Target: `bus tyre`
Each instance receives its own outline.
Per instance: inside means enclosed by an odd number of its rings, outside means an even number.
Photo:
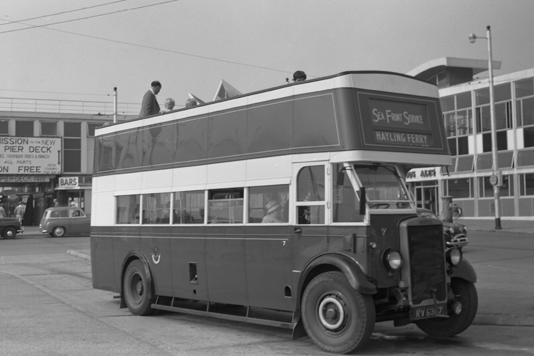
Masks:
[[[471,324],[476,316],[478,305],[478,299],[476,290],[474,284],[465,280],[458,278],[452,278],[451,282],[451,286],[455,299],[448,304],[450,309],[457,302],[461,302],[461,311],[457,314],[449,309],[449,318],[436,318],[417,321],[416,324],[420,329],[429,335],[435,337],[450,337],[459,334],[468,328]]]
[[[11,239],[15,238],[17,233],[15,229],[12,227],[8,227],[3,231],[2,235],[4,239]]]
[[[52,236],[57,237],[63,237],[65,234],[65,228],[63,227],[55,227],[52,232]]]
[[[143,265],[140,260],[134,260],[128,265],[123,282],[123,293],[126,305],[132,314],[144,316],[153,314],[155,310],[151,306],[154,300],[152,297],[153,293],[152,287]]]
[[[319,275],[312,280],[304,291],[302,303],[302,312],[303,324],[308,335],[317,346],[326,352],[341,353],[348,353],[365,344],[369,339],[374,328],[375,320],[375,308],[371,297],[358,292],[351,287],[343,273],[339,272],[328,272]]]

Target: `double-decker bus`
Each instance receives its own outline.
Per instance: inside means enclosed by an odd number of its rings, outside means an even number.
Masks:
[[[120,294],[121,305],[136,315],[149,315],[157,309],[290,328],[295,339],[307,334],[322,350],[344,354],[362,346],[371,336],[375,322],[392,321],[398,327],[412,322],[431,336],[446,337],[461,333],[472,323],[477,310],[476,273],[457,248],[446,249],[441,220],[417,215],[414,197],[405,184],[405,174],[414,167],[451,165],[436,86],[401,74],[374,72],[349,72],[278,87],[186,109],[103,127],[96,131],[95,164],[92,197],[91,262],[94,287]]]

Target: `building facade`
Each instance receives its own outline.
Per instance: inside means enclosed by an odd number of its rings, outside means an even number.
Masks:
[[[83,102],[73,106],[61,107],[62,102],[51,100],[14,99],[0,98],[0,202],[7,216],[14,216],[14,209],[21,202],[26,203],[23,225],[38,225],[43,212],[46,208],[54,205],[56,200],[59,205],[75,205],[82,208],[89,214],[91,213],[91,194],[94,147],[94,134],[96,128],[113,122],[113,115],[101,115],[95,108],[86,111],[93,111],[97,114],[82,113]],[[119,119],[123,120],[130,117],[122,115]]]
[[[442,213],[444,196],[452,196],[454,204],[460,207],[464,217],[489,218],[495,217],[495,202],[492,178],[493,172],[491,125],[489,79],[473,79],[473,75],[488,69],[487,61],[450,58],[440,60],[436,60],[409,73],[415,77],[436,83],[439,88],[444,122],[453,163],[448,167],[431,167],[427,169],[413,170],[408,173],[407,181],[417,198],[420,206]],[[496,144],[498,160],[500,195],[499,202],[502,219],[525,219],[534,217],[534,68],[509,74],[494,77],[494,89]],[[496,62],[494,66],[500,67],[500,63]]]

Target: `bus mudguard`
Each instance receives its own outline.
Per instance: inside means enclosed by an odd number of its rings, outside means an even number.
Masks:
[[[452,269],[452,272],[450,276],[452,278],[460,278],[472,283],[476,283],[477,279],[477,276],[475,271],[473,267],[467,260],[463,259],[462,260],[457,266]]]
[[[376,286],[369,281],[359,265],[358,265],[356,261],[347,256],[340,254],[326,254],[318,257],[307,265],[304,272],[301,281],[306,280],[309,273],[316,267],[322,265],[330,265],[335,267],[341,271],[346,277],[350,285],[359,292],[365,294],[375,294],[377,290]]]
[[[136,259],[140,260],[144,268],[147,281],[151,285],[153,285],[153,281],[148,261],[145,256],[141,251],[137,250],[132,250],[127,254],[122,263],[121,275],[120,284],[120,291],[121,291],[120,295],[121,297],[120,308],[126,308],[126,305],[122,288],[123,288],[123,280],[126,269],[128,265],[131,261]]]

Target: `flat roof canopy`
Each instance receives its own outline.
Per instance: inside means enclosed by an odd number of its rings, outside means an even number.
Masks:
[[[420,65],[407,73],[409,75],[423,80],[427,80],[435,76],[450,67],[468,69],[472,69],[473,75],[489,70],[488,59],[473,59],[449,57],[443,57],[441,58],[434,59]],[[497,61],[493,60],[493,69],[497,70],[501,68],[501,61]]]

